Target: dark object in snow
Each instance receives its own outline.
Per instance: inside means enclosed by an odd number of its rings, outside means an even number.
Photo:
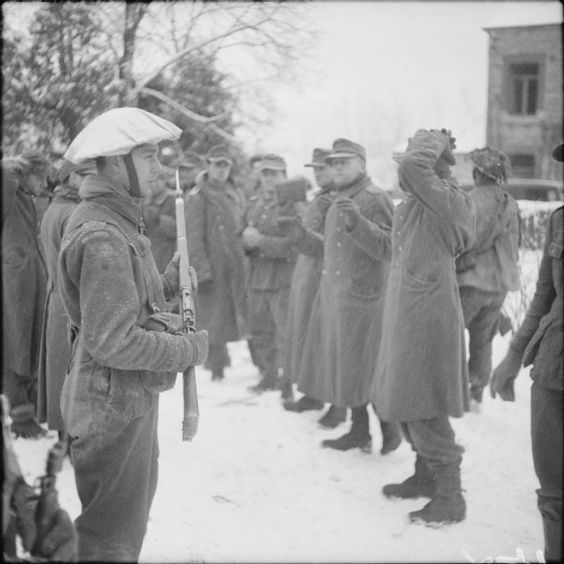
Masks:
[[[369,454],[372,450],[372,440],[369,431],[369,417],[366,405],[352,409],[352,423],[351,430],[344,435],[336,439],[330,439],[322,441],[322,447],[330,448],[343,451],[355,448],[359,448],[364,452]]]
[[[305,395],[296,402],[289,402],[284,404],[284,408],[289,411],[300,413],[310,410],[318,410],[323,408],[324,404],[325,403]]]
[[[320,418],[319,423],[320,426],[325,428],[332,429],[336,427],[340,424],[346,421],[347,413],[347,409],[331,405],[325,414]]]
[[[395,484],[388,484],[383,487],[382,491],[385,496],[391,498],[409,499],[421,497],[433,498],[436,492],[436,485],[434,475],[427,465],[424,458],[418,454],[415,463],[415,473],[401,483]]]

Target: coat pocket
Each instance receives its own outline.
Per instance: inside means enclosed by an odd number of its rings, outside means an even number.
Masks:
[[[140,382],[143,389],[150,393],[156,394],[173,388],[175,383],[177,374],[173,372],[162,372],[140,371],[139,376]]]

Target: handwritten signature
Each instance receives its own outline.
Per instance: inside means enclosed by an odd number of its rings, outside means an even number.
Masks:
[[[488,556],[480,560],[477,560],[469,554],[466,550],[462,550],[464,557],[472,564],[478,563],[482,564],[501,563],[529,564],[525,557],[524,551],[519,546],[516,550],[516,556],[498,556],[496,557]],[[535,554],[537,564],[546,564],[542,550],[537,550]]]

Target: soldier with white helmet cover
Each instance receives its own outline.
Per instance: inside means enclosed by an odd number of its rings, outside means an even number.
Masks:
[[[141,217],[141,199],[147,195],[160,170],[157,154],[159,141],[178,139],[181,132],[174,124],[137,108],[111,109],[96,118],[83,129],[68,148],[65,157],[75,163],[95,159],[98,174],[87,177],[80,189],[81,202],[70,217],[61,247],[58,269],[59,288],[63,305],[71,323],[72,356],[61,398],[61,411],[71,441],[71,454],[82,511],[75,523],[79,537],[79,560],[136,561],[141,549],[157,481],[158,440],[157,435],[158,393],[174,386],[176,373],[206,360],[208,346],[207,333],[202,331],[189,336],[181,334],[181,318],[166,312],[166,299],[178,291],[178,258],[173,258],[162,275],[158,273]]]

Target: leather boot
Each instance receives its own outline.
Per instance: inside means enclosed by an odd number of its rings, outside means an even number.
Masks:
[[[310,410],[318,410],[324,408],[324,403],[309,396],[305,395],[299,400],[295,402],[287,402],[284,404],[284,408],[289,411],[300,413]]]
[[[371,436],[369,432],[369,418],[366,406],[357,407],[352,409],[352,423],[351,430],[346,434],[337,439],[329,440],[325,440],[321,442],[322,447],[331,448],[344,451],[354,448],[360,448],[363,452],[370,453],[372,448],[372,443]]]
[[[380,451],[381,455],[385,455],[396,450],[400,446],[402,438],[400,426],[397,422],[387,422],[380,420],[383,443],[382,441],[382,447]]]
[[[294,394],[293,387],[292,383],[288,377],[283,376],[280,381],[281,399],[283,403],[289,402],[293,402],[294,398]]]
[[[224,373],[223,368],[219,368],[221,369],[216,369],[212,371],[212,381],[222,381],[224,378]]]
[[[457,523],[465,519],[466,515],[466,504],[461,492],[460,465],[460,460],[456,463],[438,466],[435,471],[436,483],[436,495],[422,509],[409,513],[409,518],[411,522],[418,523],[422,523],[429,526],[438,528],[445,524]]]
[[[382,491],[384,495],[390,498],[410,499],[414,498],[423,497],[433,498],[436,492],[436,485],[434,475],[427,465],[424,458],[417,454],[415,465],[415,470],[414,474],[401,483],[397,484],[388,484],[384,486]]]
[[[562,521],[557,521],[543,518],[544,542],[545,543],[544,558],[547,563],[556,562],[562,562]]]
[[[345,421],[347,416],[347,408],[340,408],[334,405],[331,405],[328,411],[320,418],[319,423],[322,427],[331,429],[336,427]]]
[[[249,387],[249,390],[258,393],[260,393],[264,391],[275,390],[277,389],[277,384],[278,376],[276,371],[270,370],[269,371],[265,371],[264,375],[259,383],[253,386]]]

